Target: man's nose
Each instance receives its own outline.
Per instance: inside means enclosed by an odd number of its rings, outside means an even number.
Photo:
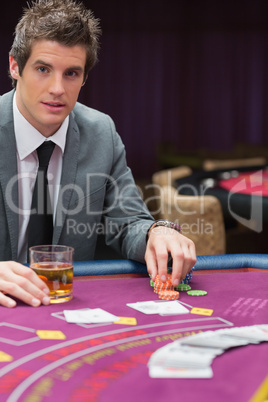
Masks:
[[[51,78],[49,87],[49,91],[50,93],[58,96],[63,94],[64,92],[64,90],[63,79],[61,75],[53,75]]]

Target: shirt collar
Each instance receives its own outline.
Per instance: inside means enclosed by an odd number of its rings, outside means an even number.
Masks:
[[[63,155],[65,147],[67,131],[69,123],[69,116],[66,117],[61,126],[55,134],[48,138],[45,137],[29,123],[19,111],[16,102],[16,92],[13,99],[13,106],[14,126],[17,148],[18,155],[20,160],[24,159],[40,146],[44,141],[49,140],[53,141],[57,145],[59,146]]]

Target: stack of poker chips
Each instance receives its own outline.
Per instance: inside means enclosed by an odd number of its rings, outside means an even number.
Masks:
[[[192,278],[192,269],[180,283],[179,285],[175,287],[172,285],[171,278],[171,273],[168,273],[166,282],[162,282],[159,277],[159,275],[156,276],[155,281],[155,283],[151,278],[150,281],[150,285],[154,288],[154,292],[158,294],[160,299],[169,300],[177,300],[179,297],[179,291],[188,291],[192,288],[189,285],[189,283]]]
[[[158,294],[159,298],[165,300],[177,300],[179,297],[179,292],[176,290],[174,290],[174,286],[172,284],[171,277],[170,273],[169,275],[168,273],[166,282],[162,282],[159,277],[159,275],[156,276],[154,283],[154,292]]]

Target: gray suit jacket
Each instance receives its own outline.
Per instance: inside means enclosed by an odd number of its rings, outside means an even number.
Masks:
[[[130,169],[126,166],[125,149],[110,117],[100,112],[77,103],[70,117],[64,156],[60,190],[53,235],[53,244],[61,244],[73,246],[75,250],[75,260],[89,260],[94,258],[97,238],[99,234],[105,234],[106,243],[113,248],[125,258],[132,259],[143,262],[146,245],[146,234],[153,220],[137,191]],[[14,90],[0,97],[0,256],[0,260],[17,260],[17,254],[19,221],[17,212],[18,200],[16,145],[14,130],[12,103]]]

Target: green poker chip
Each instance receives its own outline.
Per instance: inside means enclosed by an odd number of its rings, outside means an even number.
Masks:
[[[150,286],[154,287],[154,282],[151,278],[150,281]]]
[[[182,291],[189,291],[191,288],[191,286],[187,284],[180,284],[174,288],[175,290]]]
[[[187,291],[187,294],[193,296],[203,296],[207,294],[207,291],[199,290],[191,290]]]

